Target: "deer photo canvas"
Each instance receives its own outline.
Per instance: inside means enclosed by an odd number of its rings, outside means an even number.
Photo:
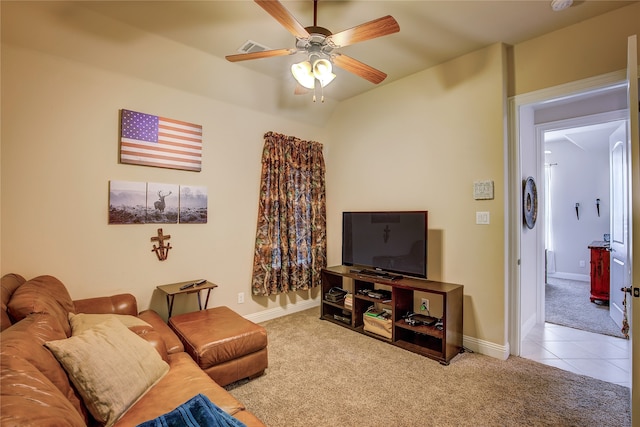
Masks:
[[[179,188],[178,184],[147,183],[147,210],[146,223],[177,223],[179,211]]]
[[[207,201],[207,188],[203,186],[196,186],[180,185],[180,209],[179,222],[182,224],[200,224],[207,223],[208,214]]]
[[[140,182],[120,181],[110,180],[109,199],[109,224],[141,224],[146,223],[147,211],[147,186],[145,182]]]

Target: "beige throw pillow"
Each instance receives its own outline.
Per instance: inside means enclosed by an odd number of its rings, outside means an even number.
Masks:
[[[85,404],[95,419],[108,427],[113,425],[139,398],[168,372],[169,366],[149,343],[131,331],[121,321],[111,318],[82,333],[63,340],[49,341],[46,345],[62,365],[79,392]]]
[[[77,335],[91,328],[110,319],[115,319],[121,322],[128,328],[138,326],[142,326],[151,327],[151,325],[138,317],[130,315],[108,314],[93,314],[81,313],[75,314],[70,312],[68,316],[72,331],[72,335]]]

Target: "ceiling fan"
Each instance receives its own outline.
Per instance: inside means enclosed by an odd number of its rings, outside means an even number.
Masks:
[[[289,11],[278,0],[253,0],[275,19],[296,38],[295,47],[231,55],[225,56],[228,61],[233,62],[305,53],[308,60],[292,66],[292,73],[300,85],[310,89],[314,89],[316,80],[320,82],[322,88],[332,81],[335,76],[332,72],[332,64],[363,78],[375,84],[382,82],[386,77],[385,73],[344,54],[337,52],[339,48],[383,36],[399,32],[400,28],[396,20],[389,15],[364,23],[352,28],[333,34],[326,28],[317,26],[317,0],[314,0],[314,19],[313,26],[303,27]]]

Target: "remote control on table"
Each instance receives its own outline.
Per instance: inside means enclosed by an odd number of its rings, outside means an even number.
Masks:
[[[206,279],[203,279],[196,282],[190,283],[183,285],[178,289],[183,290],[196,286],[206,283]]]

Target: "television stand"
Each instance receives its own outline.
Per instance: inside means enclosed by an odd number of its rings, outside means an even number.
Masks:
[[[357,267],[340,265],[322,269],[321,276],[322,295],[321,308],[321,318],[354,331],[436,360],[447,366],[451,359],[463,351],[462,341],[463,333],[463,286],[455,284],[405,277],[395,279],[380,276],[382,272],[373,270],[376,276],[367,275]],[[391,313],[389,320],[390,337],[373,333],[365,329],[365,314],[372,305],[383,308]],[[345,300],[331,301],[325,296],[334,287],[340,288],[350,293],[349,304],[345,305]],[[427,314],[438,319],[436,324],[409,322],[406,319],[410,313]],[[369,292],[379,289],[391,290],[391,299],[382,300],[371,297]],[[421,299],[429,299],[430,311],[420,313]]]

